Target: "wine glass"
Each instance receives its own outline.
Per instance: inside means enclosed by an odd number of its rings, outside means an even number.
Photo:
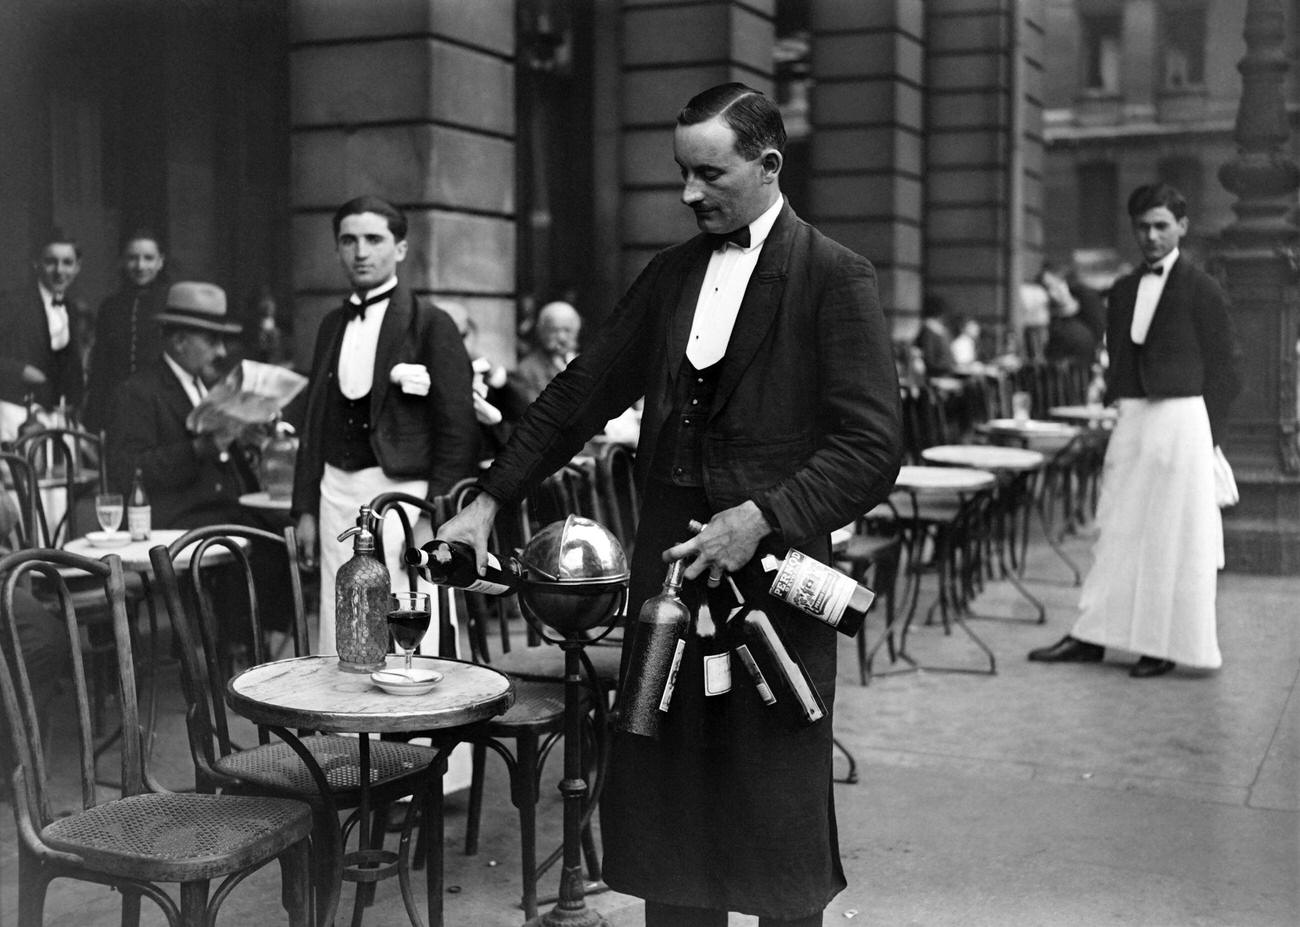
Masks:
[[[121,493],[102,493],[95,495],[94,501],[96,517],[103,531],[111,533],[119,530],[124,512],[124,501]]]
[[[411,673],[413,654],[428,630],[431,618],[431,595],[426,592],[392,592],[390,598],[390,606],[387,616],[388,625],[396,648],[404,657],[404,670],[409,679]]]

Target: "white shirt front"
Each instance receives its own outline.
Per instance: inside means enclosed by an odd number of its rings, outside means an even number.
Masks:
[[[705,369],[720,360],[725,354],[741,303],[764,242],[774,224],[783,204],[783,197],[778,197],[775,203],[749,225],[751,243],[745,248],[730,242],[711,255],[697,302],[686,352],[687,359],[698,369]]]
[[[341,392],[347,399],[359,399],[367,395],[372,389],[378,338],[383,319],[389,304],[390,299],[382,299],[366,307],[364,317],[354,317],[347,322],[343,334],[338,363],[338,381]],[[395,277],[367,292],[366,299],[394,290],[398,282]],[[348,301],[354,305],[359,305],[360,301],[355,294]]]
[[[192,406],[197,406],[202,399],[207,395],[207,390],[200,378],[187,372],[168,354],[164,351],[163,356],[165,362],[175,375],[189,398]]]
[[[66,347],[70,339],[70,324],[66,305],[62,300],[56,305],[54,301],[54,294],[43,285],[38,283],[45,310],[50,338],[51,349],[55,351],[61,350]]]
[[[1152,267],[1161,267],[1161,274],[1144,273],[1139,281],[1130,333],[1132,343],[1140,345],[1144,344],[1151,322],[1172,268],[1179,255],[1179,249],[1175,248]]]

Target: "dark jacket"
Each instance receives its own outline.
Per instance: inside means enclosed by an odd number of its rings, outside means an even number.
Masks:
[[[472,369],[454,320],[444,312],[418,302],[408,288],[399,283],[389,302],[379,334],[370,401],[371,446],[384,473],[392,479],[428,479],[430,498],[448,491],[455,482],[476,471],[478,432],[472,399]],[[337,361],[345,320],[342,306],[326,315],[317,334],[302,439],[296,466],[293,499],[293,515],[319,514],[319,483],[325,469],[321,436],[326,426],[327,398],[337,378]],[[400,363],[424,364],[433,380],[427,397],[406,395],[388,379],[393,366]]]
[[[160,358],[125,381],[119,391],[108,433],[108,453],[110,486],[126,495],[130,490],[135,467],[141,468],[152,511],[152,525],[156,528],[187,528],[208,524],[241,522],[245,519],[237,498],[255,488],[251,474],[242,464],[238,447],[230,447],[230,459],[223,463],[214,454],[196,455],[193,445],[194,436],[186,429],[185,421],[193,405],[171,368]]]
[[[84,392],[83,369],[75,329],[75,308],[68,304],[70,340],[66,347],[58,351],[51,350],[49,326],[40,292],[36,284],[0,296],[0,396],[0,400],[22,405],[27,393],[31,392],[38,403],[48,409],[55,409],[61,396],[72,406],[80,406]],[[25,364],[36,367],[46,375],[46,383],[38,387],[24,385],[20,375]]]
[[[715,512],[753,498],[786,544],[827,536],[888,496],[902,457],[899,394],[889,332],[878,299],[871,263],[802,222],[786,203],[764,245],[741,305],[724,360],[703,441],[705,491]],[[557,376],[527,414],[483,481],[486,490],[508,502],[569,460],[593,434],[644,394],[645,402],[635,467],[643,484],[672,401],[673,386],[684,354],[711,245],[700,235],[658,254],[637,278],[597,337]]]
[[[1142,346],[1132,343],[1131,329],[1141,268],[1116,282],[1112,291],[1107,322],[1109,365],[1107,380],[1108,400],[1139,397],[1163,398],[1201,395],[1204,399],[1215,444],[1224,440],[1229,408],[1241,388],[1227,296],[1214,279],[1181,256],[1173,264],[1145,340]]]
[[[143,288],[130,284],[103,300],[95,317],[95,338],[93,343],[82,422],[89,430],[96,431],[109,427],[117,390],[127,378],[157,360],[163,349],[160,328],[154,317],[165,308],[169,283],[160,276]]]

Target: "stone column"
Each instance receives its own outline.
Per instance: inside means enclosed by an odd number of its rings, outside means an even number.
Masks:
[[[628,284],[658,250],[686,239],[698,231],[690,211],[680,201],[681,183],[671,150],[676,113],[692,96],[708,87],[737,80],[771,95],[773,91],[774,0],[624,0],[622,28],[622,152],[621,156],[623,284]]]
[[[1042,251],[1043,101],[1043,6],[1040,0],[926,0],[926,123],[924,228],[926,290],[946,296],[955,310],[1013,326],[1019,319],[1019,284],[1037,270]]]
[[[514,2],[507,0],[446,3],[438,0],[396,0],[359,4],[346,0],[291,0],[292,239],[297,361],[306,367],[320,317],[339,302],[347,284],[336,258],[330,223],[332,211],[349,198],[366,193],[381,195],[405,209],[410,221],[409,252],[400,272],[419,294],[464,303],[479,327],[478,347],[499,362],[513,364],[515,319]]]
[[[1228,570],[1296,576],[1300,569],[1300,450],[1297,446],[1297,337],[1300,326],[1300,231],[1291,219],[1300,182],[1300,169],[1285,153],[1290,132],[1283,94],[1288,42],[1282,0],[1250,0],[1245,13],[1246,54],[1238,66],[1244,82],[1235,131],[1239,155],[1220,170],[1221,183],[1239,198],[1233,208],[1238,218],[1224,230],[1220,258],[1225,269],[1245,389],[1235,404],[1225,452],[1233,466],[1241,496],[1240,504],[1224,512],[1225,545]]]
[[[812,220],[830,236],[868,257],[877,268],[883,305],[893,318],[915,319],[919,311],[922,287],[922,165],[923,159],[924,11],[919,0],[879,0],[869,3],[847,3],[842,0],[812,0],[812,175],[810,185]]]

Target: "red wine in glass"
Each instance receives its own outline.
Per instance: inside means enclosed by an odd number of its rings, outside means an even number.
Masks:
[[[390,608],[387,614],[388,625],[397,650],[403,655],[405,671],[409,675],[412,668],[412,659],[414,652],[427,632],[431,621],[431,601],[429,593],[421,592],[398,592],[391,595]]]

